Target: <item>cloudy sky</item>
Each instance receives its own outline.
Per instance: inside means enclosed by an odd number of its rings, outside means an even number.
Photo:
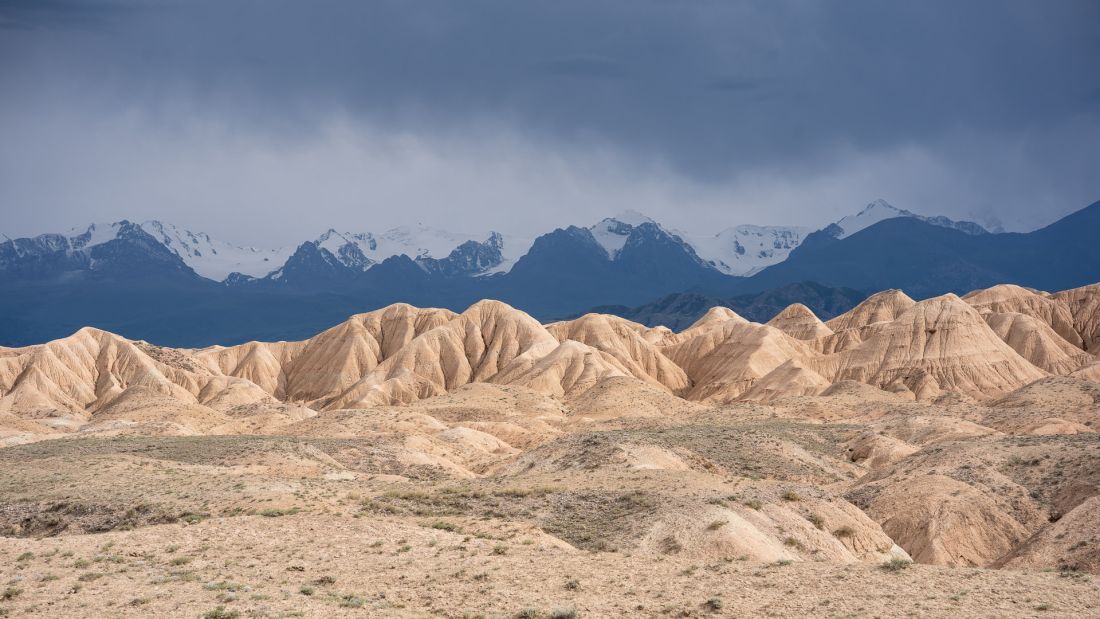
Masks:
[[[720,2],[707,0],[456,1],[0,0],[0,233],[23,236],[99,221],[164,219],[236,242],[264,245],[289,244],[332,227],[362,232],[418,222],[464,231],[539,232],[568,223],[587,223],[630,207],[681,229],[711,229],[744,223],[822,226],[879,197],[910,210],[1030,230],[1100,199],[1100,2],[1085,0],[883,2],[878,0]]]

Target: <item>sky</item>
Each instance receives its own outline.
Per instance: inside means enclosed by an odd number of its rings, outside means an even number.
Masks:
[[[912,211],[1022,230],[1035,229],[1100,199],[1100,2],[1085,0],[760,1],[664,0],[287,1],[283,0],[0,0],[0,233],[14,237],[63,230],[97,221],[161,219],[233,242],[263,246],[294,244],[328,229],[375,232],[416,222],[458,231],[535,234],[633,209],[680,230],[715,230],[744,223],[822,227],[878,198]]]

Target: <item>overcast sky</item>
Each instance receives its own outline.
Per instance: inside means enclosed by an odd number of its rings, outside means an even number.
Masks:
[[[294,243],[331,227],[365,232],[418,222],[461,231],[535,233],[633,208],[681,229],[715,229],[743,223],[822,226],[879,197],[913,211],[1031,230],[1100,199],[1100,2],[1085,0],[884,2],[879,0],[721,2],[704,0],[458,1],[0,0],[0,234],[24,236],[100,221],[162,219],[232,241],[267,246]]]

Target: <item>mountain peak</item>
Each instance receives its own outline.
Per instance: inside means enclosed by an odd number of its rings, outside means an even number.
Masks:
[[[610,259],[614,260],[622,250],[628,239],[637,227],[649,224],[661,230],[665,230],[658,223],[641,213],[628,209],[612,217],[605,218],[588,228],[594,238],[605,251]]]
[[[609,218],[607,218],[603,221],[611,220],[632,226],[637,226],[646,223],[656,223],[653,219],[633,209],[627,209]]]
[[[893,213],[897,213],[897,216],[913,215],[910,212],[896,207],[892,205],[882,198],[878,198],[867,204],[860,212],[857,216],[869,214],[876,211],[883,211]]]
[[[843,239],[884,220],[903,217],[913,218],[937,226],[958,230],[967,234],[974,235],[987,234],[987,230],[976,223],[965,221],[955,221],[943,216],[928,217],[920,215],[904,209],[899,209],[880,198],[871,202],[855,215],[847,216],[824,229],[837,239]]]

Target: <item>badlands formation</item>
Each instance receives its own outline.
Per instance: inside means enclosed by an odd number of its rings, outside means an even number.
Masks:
[[[0,350],[0,536],[0,615],[28,612],[56,616],[676,616],[1097,615],[1100,609],[1100,396],[1100,290],[1100,284],[1052,294],[1009,285],[916,301],[897,290],[881,292],[826,323],[802,305],[792,305],[763,325],[716,307],[682,333],[597,314],[546,325],[503,303],[483,300],[461,313],[396,305],[354,317],[307,340],[188,350],[165,348],[91,328],[43,345]]]

